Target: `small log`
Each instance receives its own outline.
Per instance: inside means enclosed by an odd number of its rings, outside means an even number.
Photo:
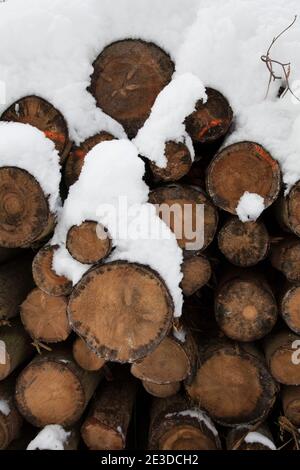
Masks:
[[[300,427],[300,386],[283,386],[281,390],[281,396],[283,409],[285,417],[295,426]]]
[[[62,426],[71,426],[79,420],[95,390],[101,378],[101,373],[85,371],[78,366],[73,359],[71,354],[65,347],[55,349],[50,352],[44,352],[40,355],[34,358],[32,362],[22,371],[17,380],[15,397],[19,410],[28,422],[38,427],[43,427],[50,424],[58,424]]]
[[[23,302],[30,291],[34,286],[31,270],[32,257],[30,253],[0,266],[0,322],[8,320],[16,316],[19,311],[19,305]]]
[[[57,275],[52,267],[54,251],[57,249],[57,246],[47,245],[41,248],[35,257],[32,264],[32,271],[34,280],[37,286],[44,292],[50,295],[55,296],[69,295],[71,292],[73,287],[71,281],[65,277]]]
[[[242,424],[249,424],[261,421],[267,416],[276,399],[277,386],[267,369],[262,358],[257,350],[252,345],[235,343],[224,339],[212,339],[208,341],[203,340],[199,345],[200,359],[198,369],[194,379],[191,384],[186,387],[187,392],[191,399],[205,410],[216,421],[225,426],[234,426]]]
[[[188,403],[181,395],[176,395],[163,399],[154,399],[152,404],[149,434],[149,441],[148,445],[150,450],[176,451],[185,450],[216,450],[221,448],[220,442],[216,428],[208,416],[202,410],[194,408],[190,408]]]
[[[273,266],[284,274],[288,281],[293,282],[300,282],[300,242],[299,238],[295,238],[291,237],[273,245],[270,259]]]
[[[142,381],[143,386],[146,391],[151,395],[155,397],[162,398],[166,398],[174,395],[179,392],[181,384],[180,382],[176,382],[165,384],[158,384],[151,382],[144,380],[146,381]]]
[[[69,319],[73,329],[87,344],[95,353],[107,361],[126,362],[133,362],[144,357],[154,350],[166,335],[170,328],[174,309],[173,302],[166,286],[162,279],[148,267],[123,261],[118,261],[96,266],[87,273],[75,287],[71,295],[68,307]]]
[[[0,382],[0,450],[6,449],[9,445],[9,444],[20,436],[20,432],[23,420],[15,405],[14,400],[14,392],[15,380],[14,376],[4,381]]]
[[[282,227],[286,230],[294,233],[295,235],[300,236],[300,181],[298,181],[290,190],[288,194],[280,197],[276,206],[276,212],[277,218]]]
[[[186,127],[187,131],[193,140],[202,143],[206,143],[218,140],[218,139],[227,134],[233,119],[233,112],[226,98],[217,90],[210,88],[206,88],[207,100],[204,104],[202,100],[197,101],[196,109],[190,116],[186,118]]]
[[[120,450],[125,449],[127,433],[131,418],[137,391],[137,383],[133,378],[127,379],[122,378],[104,384],[98,391],[88,417],[83,424],[81,430],[82,438],[89,449],[94,450]]]
[[[289,328],[295,333],[300,335],[300,285],[290,284],[292,283],[287,283],[281,296],[280,301],[280,306],[279,311],[283,319]]]
[[[174,65],[168,54],[154,44],[140,40],[128,39],[112,43],[103,50],[93,64],[94,69],[89,90],[95,98],[98,106],[107,114],[122,124],[129,137],[133,138],[149,116],[152,107],[158,94],[171,80],[174,70]]]
[[[253,266],[262,260],[267,256],[269,250],[270,242],[268,233],[264,223],[260,221],[243,223],[236,217],[230,217],[228,221],[222,227],[218,235],[218,245],[220,250],[227,259],[233,264],[237,266],[246,267]]]
[[[54,227],[55,219],[49,208],[48,201],[41,187],[34,177],[25,170],[14,167],[2,167],[0,170],[0,246],[7,248],[14,248],[27,247],[49,235]]]
[[[269,429],[266,425],[262,425],[257,428],[255,426],[252,432],[251,427],[247,426],[239,426],[230,430],[227,436],[226,441],[226,449],[229,450],[252,451],[263,450],[277,450],[274,442],[273,437]]]
[[[167,161],[166,167],[162,168],[157,166],[154,162],[150,162],[150,168],[155,182],[171,182],[180,180],[184,176],[188,173],[191,168],[192,164],[192,159],[189,151],[186,145],[182,143],[177,143],[172,141],[166,142],[165,150],[165,154]]]
[[[46,137],[53,141],[57,150],[62,157],[64,155],[64,151],[69,142],[68,129],[66,122],[63,116],[55,107],[45,100],[36,96],[27,96],[12,104],[1,116],[1,121],[11,121],[25,124],[29,124],[37,128],[44,133]]]
[[[67,339],[71,331],[67,315],[67,307],[68,301],[66,297],[62,296],[59,297],[51,296],[47,294],[38,288],[36,288],[27,296],[26,300],[22,303],[20,312],[23,325],[26,330],[33,340],[38,342],[53,343],[63,341]]]
[[[15,319],[11,322],[11,326],[1,326],[0,331],[0,381],[3,380],[11,374],[17,367],[28,359],[33,355],[34,351],[30,343],[30,338],[25,331],[19,319]]]
[[[54,451],[59,450],[77,450],[79,445],[80,437],[80,430],[78,424],[70,429],[65,429],[59,425],[48,425],[39,432],[28,444],[26,449],[31,451],[36,450],[50,450]]]
[[[80,175],[84,162],[85,157],[90,151],[93,147],[102,142],[107,141],[113,140],[115,138],[110,134],[104,131],[89,138],[82,143],[77,147],[73,148],[68,157],[65,164],[64,173],[64,179],[67,187],[69,187],[75,183],[78,179]]]
[[[158,188],[151,191],[149,195],[149,202],[156,205],[158,214],[165,222],[175,234],[179,245],[182,249],[190,251],[197,252],[204,250],[212,241],[214,237],[218,222],[218,215],[216,210],[203,191],[194,187],[175,184]],[[198,211],[204,205],[204,214]]]
[[[211,265],[209,260],[204,256],[199,255],[197,256],[192,256],[184,259],[181,269],[183,274],[183,278],[181,282],[181,288],[185,296],[190,296],[202,287],[208,283],[212,273]]]
[[[93,351],[89,349],[87,345],[82,339],[77,337],[73,344],[73,356],[78,365],[85,370],[92,371],[96,371],[101,369],[105,364],[105,360],[102,358],[96,355]]]
[[[183,332],[183,342],[172,335],[165,337],[155,350],[140,361],[134,363],[131,367],[131,373],[136,377],[142,380],[162,385],[181,381],[192,378],[197,366],[197,348],[194,340],[190,332]]]
[[[277,382],[287,385],[300,385],[300,337],[288,330],[283,330],[275,334],[269,335],[264,342],[264,347],[267,364],[272,375]]]
[[[264,337],[271,331],[277,320],[277,304],[274,296],[269,286],[263,277],[256,273],[233,272],[228,277],[219,284],[215,297],[215,315],[217,323],[226,336],[237,341],[253,341]]]
[[[94,264],[108,257],[112,249],[112,241],[106,228],[94,221],[85,221],[80,225],[71,227],[67,234],[66,245],[67,248],[72,257],[83,264]]]
[[[276,199],[279,193],[281,184],[281,174],[278,162],[259,144],[252,142],[240,142],[231,145],[220,151],[212,160],[207,170],[206,186],[207,190],[215,205],[228,212],[236,215],[236,208],[240,199],[246,191],[257,194],[264,198],[264,202],[265,208],[269,207]]]

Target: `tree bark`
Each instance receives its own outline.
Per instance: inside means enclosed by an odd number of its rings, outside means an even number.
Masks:
[[[107,361],[126,362],[133,362],[146,356],[156,348],[169,331],[173,317],[174,306],[168,290],[160,277],[148,267],[123,261],[118,261],[97,266],[89,271],[74,288],[68,306],[69,320],[73,329],[87,344],[95,353]]]
[[[273,245],[271,252],[271,260],[272,266],[280,271],[284,274],[288,281],[293,282],[300,282],[300,242],[299,238],[293,237],[289,237],[291,238],[286,238],[282,241],[278,243]]]
[[[80,225],[71,227],[67,234],[66,247],[73,258],[83,264],[94,264],[108,257],[112,249],[112,241],[106,228],[94,221],[85,221]]]
[[[75,360],[80,367],[85,370],[92,371],[96,371],[101,369],[105,364],[105,360],[94,353],[81,338],[77,337],[73,344],[73,356]]]
[[[285,417],[295,426],[300,427],[300,386],[283,386],[281,390],[281,396],[283,409]]]
[[[7,448],[11,442],[19,437],[22,424],[23,420],[15,405],[14,400],[14,395],[15,377],[10,377],[10,378],[0,382],[0,450],[3,450]]]
[[[253,451],[262,450],[266,451],[272,450],[276,450],[275,444],[271,433],[268,427],[264,423],[264,425],[250,427],[243,426],[239,426],[230,430],[227,436],[226,441],[226,446],[227,450]]]
[[[184,176],[188,173],[191,168],[192,164],[192,159],[189,151],[186,145],[179,142],[170,141],[166,143],[165,150],[165,154],[167,161],[167,166],[162,168],[157,166],[154,162],[150,162],[150,168],[155,182],[171,182],[180,180]]]
[[[287,325],[294,333],[300,335],[300,285],[289,283],[287,283],[280,298],[279,309],[280,314]]]
[[[3,380],[11,374],[17,367],[28,359],[33,355],[34,351],[30,343],[30,338],[25,331],[19,319],[14,319],[9,326],[1,326],[0,331],[0,380]]]
[[[181,282],[181,287],[182,291],[185,296],[191,296],[198,290],[208,283],[212,273],[211,265],[209,259],[204,256],[199,255],[197,256],[191,256],[184,259],[181,269],[183,274],[183,278]]]
[[[276,206],[276,212],[277,218],[282,227],[286,230],[294,233],[295,235],[300,236],[300,181],[298,181],[290,190],[288,194],[280,197]]]
[[[269,335],[264,342],[264,347],[267,364],[270,371],[275,380],[282,384],[289,385],[300,385],[300,356],[299,352],[300,344],[300,337],[286,329],[274,334]]]
[[[269,207],[275,200],[279,194],[281,183],[281,176],[279,164],[261,145],[253,142],[240,142],[231,145],[220,151],[212,160],[207,170],[207,177],[206,182],[207,190],[215,205],[228,212],[236,215],[236,208],[240,199],[245,192],[255,193],[264,198],[264,202],[265,208]]]
[[[142,381],[143,386],[146,391],[151,395],[155,397],[162,398],[166,398],[174,395],[179,392],[181,384],[180,382],[177,382],[165,384],[158,384],[151,382],[144,380],[146,381]]]

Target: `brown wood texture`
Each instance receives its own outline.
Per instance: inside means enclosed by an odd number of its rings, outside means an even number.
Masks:
[[[66,247],[73,258],[84,264],[94,264],[108,257],[112,249],[112,241],[106,228],[94,221],[85,221],[80,225],[71,227],[68,232],[66,242]]]
[[[185,144],[170,141],[165,144],[165,154],[167,161],[166,167],[158,167],[154,162],[150,162],[150,168],[155,182],[172,182],[177,181],[184,177],[190,170],[192,166],[192,159],[189,150]]]

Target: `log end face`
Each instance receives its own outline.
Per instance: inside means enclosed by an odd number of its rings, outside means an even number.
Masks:
[[[84,441],[87,446],[90,450],[111,450],[109,451],[118,450],[123,450],[125,446],[125,442],[121,433],[114,429],[110,428],[106,426],[95,418],[91,417],[86,420],[81,429],[81,434]]]

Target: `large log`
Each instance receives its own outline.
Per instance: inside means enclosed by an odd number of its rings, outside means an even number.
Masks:
[[[150,168],[152,172],[154,181],[157,182],[163,181],[168,182],[178,181],[179,180],[188,173],[192,165],[192,159],[189,150],[185,144],[178,142],[168,141],[165,146],[165,154],[167,161],[167,166],[162,168],[157,166],[154,162],[150,162]]]
[[[101,373],[85,371],[78,366],[73,359],[71,353],[65,348],[57,348],[50,352],[45,352],[34,358],[32,362],[22,371],[18,378],[16,386],[16,400],[19,410],[28,422],[38,427],[43,427],[50,424],[59,424],[63,426],[71,426],[76,423],[83,413],[101,378]]]
[[[88,417],[82,425],[81,432],[84,441],[90,450],[120,450],[125,448],[127,433],[131,418],[137,391],[137,382],[132,378],[126,379],[122,378],[103,384],[98,391]]]
[[[34,280],[37,286],[44,292],[50,295],[56,296],[69,295],[72,290],[72,282],[65,277],[57,275],[54,270],[52,266],[54,253],[58,246],[47,245],[42,248],[38,252],[35,257],[32,264],[32,272]]]
[[[78,365],[82,368],[89,371],[96,371],[101,369],[105,364],[105,360],[94,353],[81,338],[77,337],[73,344],[73,356]]]
[[[266,425],[262,425],[257,428],[255,425],[251,431],[251,427],[243,426],[239,426],[230,430],[227,436],[226,441],[226,446],[227,450],[253,451],[262,450],[266,451],[273,450],[277,450],[274,442],[273,437],[269,429]]]
[[[276,206],[276,214],[279,221],[282,227],[288,231],[293,232],[295,235],[300,236],[300,181],[298,181],[290,190],[288,194],[280,197]]]
[[[15,377],[11,377],[4,381],[0,382],[0,450],[6,449],[12,441],[19,437],[22,424],[23,420],[15,405],[14,400],[14,395]]]
[[[300,424],[300,386],[282,386],[281,393],[282,405],[284,414],[287,419],[295,426],[299,428]]]
[[[270,371],[275,380],[282,384],[289,385],[300,385],[300,336],[297,335],[286,329],[274,334],[269,335],[264,342],[264,347],[267,364]]]
[[[119,261],[97,266],[88,272],[75,287],[71,295],[68,307],[69,319],[73,329],[87,344],[98,355],[108,361],[125,362],[133,362],[146,356],[155,349],[170,330],[174,307],[168,290],[160,277],[148,267],[123,261]]]
[[[149,433],[149,441],[148,445],[150,450],[176,451],[185,450],[218,450],[221,446],[217,431],[211,420],[202,410],[190,407],[187,401],[181,395],[176,395],[171,397],[163,399],[154,399],[151,410],[151,417]]]
[[[165,384],[158,384],[151,382],[145,380],[145,381],[142,382],[144,389],[151,395],[155,397],[162,398],[166,398],[174,395],[179,392],[181,386],[180,382],[177,382]]]
[[[68,128],[66,122],[63,116],[55,107],[45,100],[36,96],[27,96],[12,104],[1,116],[1,121],[11,121],[25,124],[29,124],[37,128],[43,132],[45,136],[54,142],[55,146],[61,157],[62,163],[66,155],[65,151],[69,145]]]
[[[53,230],[55,222],[55,217],[50,211],[48,201],[40,185],[35,178],[24,169],[13,167],[0,167],[0,246],[11,248],[27,247],[49,235]]]
[[[156,45],[140,40],[127,39],[115,42],[104,49],[93,64],[94,69],[89,90],[95,98],[98,106],[107,114],[122,124],[129,137],[133,138],[149,116],[151,109],[158,94],[170,81],[174,71],[174,64],[166,53]]]
[[[280,298],[279,311],[283,319],[289,328],[294,332],[300,336],[300,285],[298,284],[287,283],[284,288],[281,294]]]
[[[74,184],[78,179],[80,175],[84,162],[85,157],[90,151],[93,147],[102,142],[107,141],[113,140],[115,138],[110,134],[104,131],[89,138],[82,143],[77,147],[73,148],[68,157],[65,164],[64,173],[64,179],[67,186],[68,187]]]
[[[218,215],[216,210],[203,191],[198,188],[177,184],[173,184],[154,189],[149,193],[149,202],[156,205],[158,214],[172,230],[175,234],[179,245],[182,249],[190,251],[198,252],[205,249],[213,240],[216,230],[218,222]],[[204,215],[199,211],[203,205],[204,209]]]
[[[220,230],[218,236],[218,245],[220,250],[229,261],[236,266],[247,267],[255,265],[266,257],[268,253],[270,244],[268,232],[263,222],[260,221],[243,223],[236,217],[230,217]]]
[[[286,238],[278,243],[274,243],[271,252],[271,257],[270,259],[273,266],[284,274],[288,281],[293,282],[300,282],[300,242],[299,238],[295,237]]]
[[[203,339],[199,345],[200,358],[198,370],[192,383],[186,387],[188,394],[192,400],[208,412],[213,419],[226,426],[234,426],[242,424],[249,424],[261,421],[267,416],[275,401],[277,390],[277,386],[265,365],[263,359],[255,348],[249,344],[239,344],[223,339],[212,339],[207,341]]]
[[[215,205],[228,212],[236,215],[236,208],[240,199],[245,192],[255,193],[264,198],[264,202],[265,208],[269,207],[275,200],[279,194],[281,182],[281,176],[279,164],[261,145],[253,142],[239,142],[226,147],[217,154],[211,162],[207,170],[206,186],[207,190]]]
[[[14,319],[9,326],[0,326],[0,353],[1,351],[0,360],[0,381],[9,376],[17,367],[28,359],[33,355],[34,351],[30,343],[30,338],[25,331],[19,319]]]
[[[17,259],[4,264],[0,266],[0,322],[8,320],[16,316],[19,311],[19,306],[24,300],[34,285],[31,270],[32,257],[30,253]]]
[[[233,116],[232,110],[226,98],[221,93],[214,89],[210,88],[206,88],[207,100],[204,104],[202,100],[197,101],[196,109],[190,116],[186,118],[186,128],[192,139],[197,142],[204,143],[215,141],[225,135],[228,131],[232,122]]]
[[[209,259],[202,255],[195,256],[191,256],[184,259],[181,269],[183,274],[183,278],[181,282],[181,287],[182,291],[185,296],[190,296],[202,287],[208,283],[212,273],[211,265]]]
[[[27,297],[25,301],[22,303],[20,311],[21,319],[24,327],[33,340],[38,342],[53,343],[63,341],[67,339],[71,331],[67,315],[67,306],[68,302],[67,298],[63,296],[57,297],[49,295],[36,287]]]
[[[73,258],[84,264],[94,264],[105,259],[110,253],[112,249],[112,241],[106,228],[94,221],[85,221],[80,225],[71,227],[68,232],[66,242],[66,247]]]

